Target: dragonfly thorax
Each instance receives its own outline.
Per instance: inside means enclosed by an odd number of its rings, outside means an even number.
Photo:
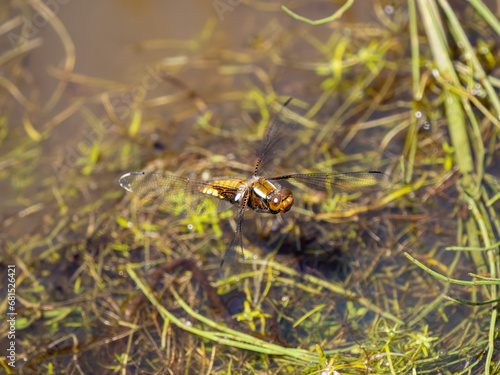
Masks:
[[[251,184],[250,191],[250,195],[248,203],[249,207],[258,212],[262,212],[274,214],[281,212],[285,212],[289,211],[293,204],[293,198],[292,193],[288,188],[281,189],[273,184],[269,181],[263,178],[261,178]]]

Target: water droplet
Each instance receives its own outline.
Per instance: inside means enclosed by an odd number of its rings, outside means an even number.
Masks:
[[[128,221],[127,224],[127,228],[132,228],[133,227],[133,223],[130,221]]]
[[[193,224],[189,223],[187,226],[188,231],[189,230],[192,230],[194,228]]]
[[[384,8],[385,13],[389,15],[392,15],[394,12],[394,7],[390,5],[386,5]]]
[[[420,111],[416,111],[415,114],[415,116],[417,119],[422,117],[422,112]]]

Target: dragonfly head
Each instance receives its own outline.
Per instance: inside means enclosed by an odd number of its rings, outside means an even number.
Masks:
[[[289,189],[285,188],[272,194],[268,199],[269,208],[272,213],[285,212],[289,211],[293,204],[293,198],[292,193]]]

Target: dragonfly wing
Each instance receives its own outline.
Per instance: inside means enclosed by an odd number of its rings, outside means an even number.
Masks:
[[[237,214],[236,223],[236,229],[233,237],[231,241],[226,249],[222,260],[220,264],[220,271],[221,277],[224,277],[225,270],[229,269],[231,274],[236,274],[240,272],[244,262],[244,255],[242,241],[242,230],[243,218],[246,206],[248,202],[248,195],[246,195],[242,204],[242,205]]]
[[[120,177],[119,182],[124,189],[135,194],[141,198],[147,200],[168,210],[177,212],[184,214],[205,215],[226,210],[232,206],[232,202],[228,198],[224,198],[219,192],[224,191],[227,197],[238,192],[237,186],[230,186],[230,181],[240,181],[238,180],[224,180],[224,182],[212,181],[201,181],[169,175],[156,173],[132,172],[127,173]]]
[[[275,169],[279,164],[287,147],[291,140],[290,134],[291,124],[296,122],[296,115],[286,107],[292,99],[290,97],[285,103],[280,110],[274,117],[267,133],[261,149],[256,167],[254,173],[255,176],[263,176],[272,174]]]
[[[385,188],[390,184],[391,180],[390,176],[382,172],[374,171],[367,171],[365,172],[350,172],[328,173],[295,174],[268,178],[268,180],[292,180],[297,181],[315,189],[324,191],[333,192],[337,191],[344,192],[366,192],[380,190]]]
[[[241,229],[237,229],[230,243],[226,249],[222,260],[220,264],[220,272],[223,278],[226,270],[230,270],[230,274],[238,274],[242,267],[244,260],[242,240],[242,234]]]

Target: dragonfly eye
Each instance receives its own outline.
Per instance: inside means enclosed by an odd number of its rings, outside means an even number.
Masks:
[[[293,198],[292,193],[289,189],[285,188],[283,189],[282,189],[280,193],[281,197],[281,207],[280,209],[282,212],[286,212],[290,210],[293,204]]]
[[[288,189],[283,189],[278,192],[272,194],[268,200],[269,207],[272,213],[287,212],[291,207],[293,203],[293,199],[291,191]]]
[[[280,192],[276,192],[273,194],[267,199],[270,210],[273,213],[277,213],[280,211],[281,201],[281,196]]]

